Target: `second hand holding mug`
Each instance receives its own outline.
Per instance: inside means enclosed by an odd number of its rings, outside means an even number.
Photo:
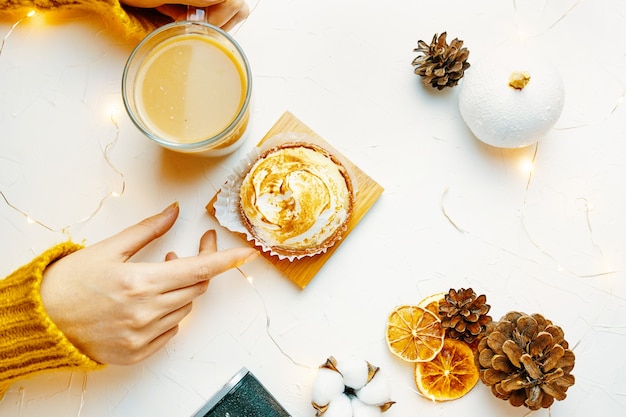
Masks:
[[[171,23],[155,30],[137,45],[127,61],[122,78],[122,93],[125,107],[133,122],[143,134],[165,148],[181,152],[210,156],[222,156],[231,153],[242,144],[249,117],[251,94],[251,70],[243,50],[228,33],[208,23],[206,10],[189,6],[186,21]]]

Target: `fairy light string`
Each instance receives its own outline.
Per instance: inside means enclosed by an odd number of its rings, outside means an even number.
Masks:
[[[239,266],[236,269],[248,283],[253,290],[260,301],[266,317],[266,333],[271,341],[273,343],[283,356],[287,358],[290,362],[296,366],[300,367],[311,370],[313,368],[309,365],[304,364],[297,361],[289,354],[285,351],[272,334],[270,326],[271,321],[268,309],[264,299],[259,291],[255,286],[253,282],[253,278],[245,273]]]
[[[86,222],[95,217],[109,198],[121,196],[124,192],[126,187],[126,183],[124,175],[113,163],[110,156],[110,152],[118,141],[120,129],[115,117],[119,110],[116,106],[109,113],[108,118],[114,129],[112,139],[105,144],[101,149],[103,158],[108,167],[118,176],[120,183],[118,191],[111,191],[100,199],[93,210],[87,215],[74,222],[55,228],[38,219],[31,217],[26,210],[21,208],[10,200],[4,190],[0,189],[0,196],[2,201],[10,208],[24,217],[29,224],[35,224],[43,228],[53,232],[65,232],[69,229],[78,224]],[[12,24],[8,32],[2,37],[2,41],[0,45],[0,58],[1,58],[8,41],[21,24],[39,14],[36,10],[30,10],[27,14],[20,18]]]
[[[36,12],[35,10],[30,10],[25,16],[21,18],[12,25],[10,29],[7,33],[2,39],[2,41],[0,45],[0,56],[1,56],[5,46],[6,42],[16,28],[25,20],[31,17],[35,16]]]

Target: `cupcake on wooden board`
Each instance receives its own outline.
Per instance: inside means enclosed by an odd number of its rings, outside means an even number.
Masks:
[[[274,252],[285,255],[307,255],[316,254],[326,250],[342,237],[352,213],[353,197],[351,183],[346,169],[332,154],[317,145],[306,143],[285,143],[265,151],[251,167],[244,178],[240,190],[240,205],[242,220],[249,232],[262,246],[271,248]]]
[[[356,191],[349,171],[337,156],[322,145],[296,135],[288,140],[275,140],[249,157],[248,161],[221,191],[216,204],[216,212],[221,211],[219,205],[229,206],[231,221],[224,224],[217,213],[218,220],[231,230],[242,232],[259,247],[273,255],[291,260],[323,253],[344,237],[353,211]],[[238,217],[243,229],[237,230],[233,226],[235,202]]]

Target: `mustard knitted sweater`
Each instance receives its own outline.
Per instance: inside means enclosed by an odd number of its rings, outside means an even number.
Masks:
[[[120,29],[121,34],[127,38],[138,41],[154,29],[172,21],[172,19],[152,9],[137,8],[124,5],[117,0],[0,0],[0,18],[14,18],[23,17],[31,10],[50,12],[88,11],[99,14],[109,24]]]
[[[80,352],[55,325],[45,312],[39,291],[45,268],[56,260],[83,247],[68,241],[52,247],[4,279],[0,281],[0,398],[14,380],[38,373],[56,370],[71,370],[76,369],[93,370],[103,366]]]

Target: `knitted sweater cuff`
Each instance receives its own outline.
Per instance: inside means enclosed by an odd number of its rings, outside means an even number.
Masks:
[[[115,29],[113,32],[118,32],[128,40],[138,42],[150,32],[158,27],[173,21],[170,17],[162,14],[153,8],[141,8],[128,6],[117,0],[0,0],[0,9],[2,13],[15,19],[22,17],[31,10],[45,12],[58,12],[87,11],[101,16],[106,23]]]
[[[51,248],[17,270],[0,282],[0,397],[14,380],[44,371],[77,369],[92,370],[103,366],[80,352],[55,325],[45,312],[39,291],[44,271],[49,264],[83,247],[68,241]]]

